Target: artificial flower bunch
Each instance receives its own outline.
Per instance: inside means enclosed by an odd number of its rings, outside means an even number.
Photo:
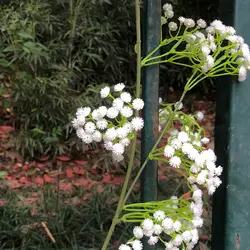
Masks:
[[[126,147],[130,144],[130,141],[134,139],[134,131],[138,131],[143,128],[144,122],[142,118],[137,115],[138,111],[142,110],[144,106],[144,101],[139,98],[132,100],[130,93],[123,91],[125,86],[122,82],[113,86],[113,93],[111,93],[111,89],[107,86],[101,89],[100,94],[101,98],[104,99],[108,98],[111,103],[110,107],[105,106],[101,106],[91,112],[91,107],[82,107],[77,110],[76,114],[76,118],[73,119],[72,124],[76,131],[77,136],[82,139],[83,143],[89,144],[93,142],[101,142],[103,139],[105,149],[112,152],[112,157],[114,161],[119,162],[125,159],[123,155]]]
[[[224,75],[237,75],[239,81],[244,81],[247,76],[247,72],[250,68],[250,55],[249,46],[245,43],[243,38],[236,34],[236,30],[233,27],[224,25],[220,20],[215,20],[209,25],[202,19],[197,20],[196,22],[190,18],[179,17],[177,22],[173,21],[170,21],[174,16],[173,8],[171,4],[165,4],[163,7],[162,25],[167,24],[170,36],[166,39],[162,39],[159,46],[141,61],[142,66],[147,66],[160,63],[170,63],[177,64],[193,68],[197,72],[196,76],[203,80],[205,75],[207,77],[212,77]],[[162,47],[167,45],[170,46],[169,51],[158,56],[153,55]],[[194,84],[192,84],[186,88],[190,89],[196,85],[198,81]],[[185,63],[182,59],[189,59],[189,63]]]

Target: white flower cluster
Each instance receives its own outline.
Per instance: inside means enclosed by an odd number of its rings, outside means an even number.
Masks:
[[[202,19],[197,20],[196,23],[193,19],[182,17],[178,17],[179,25],[175,22],[172,21],[167,24],[170,31],[176,31],[183,26],[186,28],[183,34],[183,38],[186,43],[186,51],[191,52],[193,58],[192,62],[201,69],[205,74],[214,68],[216,68],[216,74],[220,69],[220,74],[223,70],[223,66],[227,67],[227,72],[229,72],[233,75],[238,75],[238,81],[244,81],[247,76],[247,70],[250,70],[250,53],[249,46],[245,43],[243,38],[236,34],[236,31],[233,27],[224,25],[220,20],[215,20],[208,26],[206,22]],[[163,7],[164,16],[162,18],[162,24],[167,23],[167,19],[172,18],[174,15],[173,9],[171,4],[165,4]],[[230,64],[224,64],[222,63],[230,60]]]
[[[150,245],[155,245],[159,240],[165,244],[165,250],[179,250],[179,246],[185,246],[187,250],[191,250],[197,243],[199,238],[198,233],[198,228],[202,227],[203,223],[202,214],[203,201],[202,203],[202,191],[193,185],[194,192],[192,198],[193,201],[189,203],[187,201],[188,206],[183,207],[177,197],[173,196],[163,208],[152,212],[152,216],[143,220],[142,221],[140,226],[134,226],[133,233],[134,237],[133,239],[134,240],[120,246],[118,250],[139,250],[143,249],[143,246],[141,240],[144,236],[148,237],[147,243]],[[165,242],[164,235],[170,236],[172,238],[167,242]],[[166,215],[171,213],[171,216]],[[183,215],[182,217],[181,212]]]
[[[220,176],[222,172],[222,167],[220,166],[216,167],[216,156],[212,149],[204,149],[201,145],[209,142],[209,138],[200,138],[198,133],[194,133],[189,132],[190,134],[184,131],[180,131],[178,134],[170,137],[168,145],[166,145],[163,152],[164,156],[168,159],[170,166],[176,168],[183,168],[189,174],[188,181],[191,184],[197,184],[203,186],[208,189],[208,193],[211,195],[215,192],[216,188],[221,184]]]
[[[108,98],[112,100],[111,107],[101,106],[91,112],[90,107],[83,107],[78,109],[76,113],[76,118],[71,122],[76,131],[77,136],[82,139],[83,142],[87,144],[94,142],[99,142],[104,141],[104,146],[107,150],[112,152],[113,159],[118,162],[123,160],[123,154],[126,148],[130,143],[134,135],[134,131],[138,131],[142,129],[144,125],[144,121],[141,117],[135,116],[135,111],[143,110],[144,104],[143,99],[137,98],[133,100],[131,96],[128,92],[124,92],[125,85],[121,83],[114,85],[114,93],[115,97],[112,95],[108,86],[102,88],[100,92],[101,98]]]

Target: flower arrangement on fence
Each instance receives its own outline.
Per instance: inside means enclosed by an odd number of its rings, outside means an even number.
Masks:
[[[168,38],[161,37],[158,47],[141,60],[140,53],[140,41],[137,40],[138,71],[136,96],[134,100],[129,93],[124,91],[125,85],[120,83],[111,88],[107,86],[101,90],[100,94],[103,99],[108,99],[110,106],[101,106],[92,111],[89,107],[79,108],[72,123],[76,129],[78,137],[86,143],[99,142],[103,141],[106,149],[111,152],[113,160],[119,162],[124,159],[123,155],[128,145],[132,143],[132,150],[126,176],[117,209],[108,235],[101,250],[106,250],[110,239],[116,225],[121,222],[130,223],[138,223],[131,233],[132,237],[127,243],[120,246],[118,250],[143,250],[142,238],[147,239],[144,244],[154,245],[158,243],[164,244],[166,250],[193,249],[199,239],[198,230],[203,224],[202,214],[203,206],[203,193],[206,189],[211,196],[221,183],[220,176],[222,172],[222,166],[216,166],[216,156],[213,150],[206,147],[209,140],[197,121],[203,119],[203,114],[199,112],[194,116],[182,112],[182,101],[186,93],[206,78],[228,75],[237,76],[239,81],[244,81],[250,68],[250,55],[249,48],[242,37],[237,35],[234,28],[224,25],[220,20],[215,20],[209,25],[202,19],[195,21],[189,18],[179,17],[177,22],[171,21],[174,16],[172,4],[164,4],[163,9],[163,15],[161,19],[162,28],[168,25],[169,34]],[[140,68],[162,63],[171,63],[192,68],[192,74],[188,79],[181,97],[177,103],[171,104],[166,104],[160,101],[159,122],[159,137],[154,147],[141,167],[132,183],[128,186],[135,153],[137,133],[143,128],[144,122],[139,112],[144,106],[143,100],[139,98],[140,88]],[[130,204],[126,204],[127,199],[144,168],[149,160],[164,161],[169,167],[173,168],[185,178],[190,191],[190,198],[172,196],[169,200]],[[165,146],[158,146],[163,136],[168,139]],[[168,51],[160,54],[159,51],[167,45]],[[175,123],[179,123],[179,130],[175,129]],[[137,0],[137,23],[139,5]],[[137,32],[137,39],[140,31],[138,27]]]

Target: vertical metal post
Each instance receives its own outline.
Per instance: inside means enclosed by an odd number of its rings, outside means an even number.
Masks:
[[[142,162],[146,159],[149,153],[152,149],[157,139],[158,131],[158,119],[159,91],[159,65],[153,65],[142,69],[142,93],[145,104],[143,116],[145,124],[142,133]],[[143,13],[143,39],[142,44],[144,57],[155,48],[159,45],[160,39],[160,32],[161,26],[160,22],[161,14],[161,0],[144,0]],[[141,198],[142,202],[152,201],[157,199],[157,161],[149,161],[142,174],[141,183]],[[144,249],[146,250],[155,249],[155,247],[150,246],[147,244],[145,244]]]
[[[238,83],[228,77],[223,79],[218,85],[217,94],[217,114],[215,148],[218,158],[219,164],[224,164],[224,173],[223,184],[216,193],[214,197],[213,214],[212,250],[227,250],[250,249],[250,238],[249,234],[250,228],[250,215],[249,211],[250,199],[249,191],[250,175],[250,135],[249,131],[250,125],[250,77],[243,83]],[[238,34],[244,37],[247,44],[250,44],[250,34],[249,30],[250,22],[249,16],[250,10],[250,1],[242,0],[221,0],[221,19],[228,25],[233,25],[236,29]]]

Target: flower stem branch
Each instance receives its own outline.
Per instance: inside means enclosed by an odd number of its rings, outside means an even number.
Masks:
[[[134,137],[134,139],[132,143],[132,149],[130,155],[130,159],[127,170],[123,186],[121,192],[119,200],[114,217],[113,219],[107,235],[102,247],[101,250],[106,250],[116,226],[120,221],[119,216],[122,210],[124,202],[124,198],[126,193],[129,181],[133,167],[134,163],[135,151],[136,153],[137,132],[135,132]],[[136,26],[136,46],[137,54],[136,85],[136,98],[140,98],[141,80],[141,43],[140,12],[140,0],[135,0],[135,4]],[[138,116],[138,112],[137,110],[136,116]]]

